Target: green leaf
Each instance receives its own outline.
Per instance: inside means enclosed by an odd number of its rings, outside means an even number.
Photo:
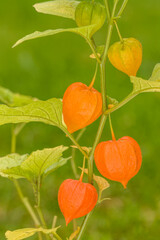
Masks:
[[[42,122],[47,124],[54,125],[60,127],[64,127],[63,123],[62,114],[62,100],[53,98],[46,101],[40,101],[31,102],[30,104],[20,107],[14,107],[16,108],[9,107],[5,105],[0,104],[0,125],[11,123],[19,123],[38,122]]]
[[[0,169],[1,175],[6,177],[13,178],[25,178],[29,180],[30,182],[34,183],[38,182],[36,181],[42,177],[44,177],[66,163],[69,158],[66,159],[62,157],[63,152],[67,150],[68,148],[69,147],[59,146],[58,147],[45,149],[36,151],[31,153],[29,156],[23,155],[25,156],[19,156],[19,161],[18,159],[18,155],[15,154],[15,158],[13,162],[15,162],[15,166],[12,166],[10,160],[7,168],[7,161],[5,167],[4,164],[0,165]],[[9,158],[14,157],[12,153],[12,156],[9,155]],[[3,157],[3,162],[5,162],[5,157]],[[6,159],[6,161],[8,159],[8,155]]]
[[[36,233],[41,232],[45,234],[51,234],[55,235],[58,228],[48,229],[44,229],[40,227],[41,228],[28,228],[20,229],[13,231],[7,231],[5,234],[5,235],[7,239],[8,240],[21,240],[32,236]]]
[[[106,110],[105,114],[109,114],[120,108],[126,104],[128,102],[139,94],[141,93],[148,92],[160,92],[160,63],[158,63],[154,68],[151,76],[149,80],[145,80],[141,78],[132,76],[131,75],[130,79],[133,84],[133,89],[131,93],[124,99],[113,107],[114,108],[108,109]]]
[[[77,6],[79,3],[78,1],[66,0],[54,0],[56,1],[52,1],[40,3],[35,4],[34,7],[35,8],[37,12],[39,12],[47,14],[55,15],[67,18],[75,19],[75,10]]]
[[[137,94],[135,95],[145,92],[160,92],[160,82],[153,80],[155,81],[151,80],[153,81],[149,80],[145,80],[141,78],[135,77],[131,76],[133,77],[130,77],[131,81],[133,84],[133,90],[132,95],[135,94],[133,95]]]
[[[13,47],[14,47],[20,44],[25,41],[38,38],[43,37],[49,36],[64,32],[72,32],[80,35],[86,39],[89,39],[91,35],[92,31],[94,27],[94,25],[88,25],[90,26],[79,27],[75,28],[63,29],[47,30],[42,32],[37,31],[28,35],[27,35],[16,42]]]
[[[8,177],[9,176],[2,171],[4,171],[11,168],[15,167],[20,166],[23,161],[28,157],[28,154],[23,155],[15,154],[10,154],[8,155],[0,158],[0,175],[4,177]]]
[[[152,81],[160,81],[160,63],[156,64],[156,65],[153,70],[152,74],[149,80]]]
[[[5,88],[0,86],[0,101],[8,105],[9,106],[15,107],[22,106],[23,106],[32,102],[32,101],[36,101],[38,99],[34,98],[31,98],[33,97],[23,95],[16,93],[11,92],[9,89]]]

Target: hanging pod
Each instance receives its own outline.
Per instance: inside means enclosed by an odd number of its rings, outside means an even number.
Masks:
[[[97,119],[102,113],[102,100],[101,93],[96,90],[97,89],[91,88],[80,82],[76,82],[76,83],[71,84],[67,89],[64,94],[63,101],[63,113],[64,121],[66,125],[69,132],[72,133],[89,125]]]
[[[123,137],[118,140],[113,140],[102,142],[98,144],[95,150],[94,156],[96,165],[100,173],[105,177],[111,180],[121,182],[125,189],[129,180],[137,174],[140,169],[142,161],[141,149],[140,148],[138,144],[133,138],[126,136],[127,137]]]
[[[98,195],[96,190],[94,186],[88,183],[84,183],[80,180],[78,180],[66,179],[61,185],[59,189],[58,196],[58,201],[60,209],[65,218],[66,224],[67,226],[70,221],[71,221],[76,218],[78,218],[84,216],[90,212],[94,208],[96,204],[98,199]]]
[[[141,64],[142,60],[142,46],[140,42],[134,38],[124,38],[123,41],[117,42],[112,45],[111,46],[108,51],[108,57],[112,65],[119,70],[125,73],[129,76],[136,76],[138,70]]]
[[[78,4],[78,5],[75,12],[75,20],[77,24],[79,27],[91,25],[95,25],[92,30],[91,35],[92,35],[100,29],[103,25],[105,21],[106,17],[106,12],[105,7],[101,4],[97,2],[91,1],[83,1]]]

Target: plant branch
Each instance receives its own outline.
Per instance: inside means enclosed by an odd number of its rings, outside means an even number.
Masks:
[[[128,0],[124,0],[118,13],[116,17],[117,18],[119,18],[122,14],[128,2]]]
[[[17,180],[13,180],[15,186],[18,194],[22,202],[30,215],[36,227],[39,227],[40,225],[40,223],[30,203],[29,204],[29,200],[25,197],[24,196],[21,189],[19,184]]]
[[[72,153],[71,164],[72,170],[76,179],[80,178],[79,177],[79,173],[78,175],[77,168],[75,162],[76,149],[74,148],[72,148]],[[84,128],[81,130],[80,131],[75,139],[78,143],[79,140],[82,136],[86,129],[87,128]]]
[[[97,53],[92,39],[88,38],[86,38],[86,40],[90,47],[92,51],[93,52],[96,59],[99,64],[101,63],[101,59],[99,57]]]
[[[77,147],[84,156],[88,159],[89,158],[88,155],[81,147],[73,136],[73,135],[69,133],[65,127],[61,127],[61,129],[70,139]]]
[[[107,115],[115,111],[123,106],[139,94],[139,92],[131,92],[130,94],[119,103],[112,108],[111,109],[107,109],[104,114]]]
[[[100,69],[101,85],[101,89],[103,104],[103,112],[107,111],[106,110],[106,87],[105,66],[108,50],[110,43],[112,33],[114,22],[114,17],[117,5],[117,4],[119,0],[115,0],[108,28],[108,30],[105,47],[103,57],[102,55],[102,60],[100,64]],[[92,184],[93,180],[93,162],[95,149],[97,145],[100,140],[105,124],[107,117],[107,115],[103,114],[102,115],[101,120],[99,126],[95,139],[88,161],[88,182]],[[79,232],[77,240],[81,240],[80,239],[83,233],[91,213],[89,213],[84,219],[84,220],[81,226],[80,232]]]
[[[80,240],[85,229],[87,224],[88,220],[92,213],[92,210],[90,213],[86,215],[82,223],[82,225],[80,231],[76,240]]]
[[[20,199],[26,209],[31,217],[35,225],[35,227],[40,227],[40,223],[39,220],[36,215],[28,199],[24,196],[20,186],[17,180],[15,178],[13,181],[14,184]],[[15,153],[16,151],[16,138],[20,131],[19,130],[17,134],[16,135],[15,129],[16,129],[14,125],[12,127],[11,145],[11,153]],[[43,240],[42,239],[41,233],[37,234],[39,235],[39,240]]]
[[[104,0],[104,2],[106,9],[107,17],[109,23],[110,20],[110,10],[108,0]]]

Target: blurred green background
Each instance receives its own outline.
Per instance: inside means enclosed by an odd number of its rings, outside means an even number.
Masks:
[[[74,21],[58,17],[37,13],[32,6],[37,1],[6,0],[1,2],[0,13],[0,85],[19,93],[33,96],[44,100],[54,97],[62,97],[66,88],[72,83],[78,81],[89,84],[94,73],[95,61],[89,58],[90,50],[85,41],[80,36],[69,33],[65,33],[49,37],[27,42],[14,49],[10,48],[19,38],[36,30],[42,30],[60,28],[66,28],[75,26]],[[126,190],[118,183],[110,181],[111,187],[104,193],[104,197],[111,197],[110,201],[104,203],[95,210],[88,224],[86,231],[82,239],[93,240],[156,240],[160,238],[160,139],[160,107],[160,93],[147,93],[137,97],[121,109],[112,114],[112,119],[115,132],[117,138],[128,135],[136,139],[141,147],[143,155],[143,163],[140,172],[130,181]],[[119,26],[123,37],[134,37],[141,41],[143,48],[143,62],[137,75],[146,79],[150,77],[154,65],[160,61],[160,44],[159,40],[160,18],[160,0],[141,0],[130,0],[122,17],[119,21]],[[18,197],[11,181],[0,178],[0,240],[5,239],[4,234],[7,229],[13,229],[34,226]],[[39,123],[32,123],[25,126],[18,138],[17,153],[29,153],[34,150],[57,146],[61,144],[67,145],[72,144],[59,129]],[[57,198],[57,191],[62,181],[67,178],[74,178],[69,163],[49,176],[42,185],[42,204],[47,221],[51,224],[54,215],[58,216],[58,225],[63,225],[59,232],[63,239],[72,232],[72,222],[66,229],[64,219],[58,207]],[[107,94],[120,100],[130,92],[132,87],[127,76],[116,70],[107,60]],[[0,156],[7,155],[10,151],[11,125],[0,126]],[[99,119],[89,127],[79,143],[88,146],[92,146],[99,121]],[[103,44],[106,35],[107,25],[95,35],[97,44]],[[24,179],[21,184],[25,193],[29,195],[34,203],[32,190],[30,185]],[[111,138],[107,122],[102,138],[106,140]],[[77,153],[76,162],[80,167],[82,163],[82,155]],[[118,37],[114,29],[112,42],[118,41]],[[99,76],[94,87],[100,90]],[[80,225],[82,219],[77,221]]]

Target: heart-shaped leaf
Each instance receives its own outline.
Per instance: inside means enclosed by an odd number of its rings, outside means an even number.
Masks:
[[[0,125],[6,124],[9,123],[20,123],[37,122],[41,122],[52,125],[57,126],[61,128],[62,126],[64,127],[62,116],[62,100],[53,98],[46,101],[36,101],[21,107],[14,107],[16,108],[9,107],[5,105],[0,104]]]
[[[75,19],[75,10],[77,6],[79,3],[78,1],[66,0],[54,0],[56,1],[51,1],[39,3],[35,4],[34,7],[35,8],[37,12],[41,12],[41,13],[54,15],[63,17],[68,18]]]
[[[2,158],[0,158],[0,174],[5,177],[18,179],[19,178],[25,178],[29,180],[30,182],[35,183],[37,182],[37,179],[44,177],[58,168],[66,163],[69,158],[63,158],[62,156],[63,152],[67,150],[68,148],[69,147],[59,146],[58,147],[45,149],[36,151],[31,153],[30,155],[25,155],[21,156],[17,154],[12,154]]]
[[[94,27],[94,25],[88,25],[90,26],[79,27],[75,28],[63,29],[47,30],[42,32],[37,31],[28,35],[27,35],[16,42],[13,46],[14,47],[28,40],[44,37],[54,35],[60,33],[66,32],[70,32],[78,34],[85,38],[87,40],[89,40],[93,29]]]

